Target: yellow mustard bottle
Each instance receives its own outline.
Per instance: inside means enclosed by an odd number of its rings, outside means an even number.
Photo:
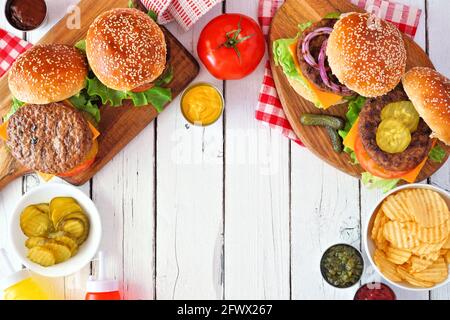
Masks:
[[[183,95],[181,101],[181,109],[186,120],[195,125],[206,126],[215,122],[221,115],[223,110],[224,104],[223,98],[219,90],[213,86],[207,83],[198,83],[188,88]]]
[[[0,257],[7,270],[7,275],[0,280],[0,288],[3,292],[3,300],[48,300],[48,296],[34,280],[33,280],[29,271],[25,269],[19,271],[15,271],[10,262],[8,258],[4,249],[0,249]]]

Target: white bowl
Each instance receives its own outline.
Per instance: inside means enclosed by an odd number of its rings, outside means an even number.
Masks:
[[[32,271],[38,274],[49,277],[63,277],[74,273],[80,270],[90,262],[96,253],[100,244],[102,229],[100,216],[98,211],[91,199],[78,189],[70,185],[61,183],[48,183],[37,187],[26,193],[17,204],[11,217],[9,225],[9,240],[12,251],[23,264]],[[48,267],[43,267],[31,261],[27,258],[27,254],[28,250],[24,244],[27,238],[23,233],[20,227],[20,216],[23,209],[29,205],[41,203],[47,203],[54,198],[64,196],[74,198],[84,210],[90,221],[90,228],[88,238],[80,247],[76,255],[64,262]]]
[[[395,193],[401,190],[408,189],[416,189],[420,188],[425,189],[429,189],[438,192],[446,201],[448,206],[450,207],[450,194],[446,191],[437,187],[431,185],[423,184],[410,184],[401,186],[396,188],[392,190],[383,197],[376,205],[372,211],[370,218],[367,221],[364,228],[364,248],[367,254],[369,260],[374,269],[389,283],[399,288],[404,289],[410,291],[426,291],[438,288],[444,286],[450,282],[450,272],[448,278],[444,281],[432,287],[428,288],[419,288],[411,285],[405,281],[401,282],[395,282],[385,277],[383,273],[379,269],[374,262],[372,257],[375,250],[375,244],[371,238],[369,230],[371,230],[373,225],[373,221],[375,217],[374,213],[378,211],[378,209],[383,201],[390,195]]]

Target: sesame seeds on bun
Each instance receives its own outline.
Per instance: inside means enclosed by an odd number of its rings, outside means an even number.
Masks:
[[[351,13],[342,16],[335,26],[328,40],[327,50],[328,62],[333,73],[339,81],[350,89],[365,97],[377,97],[387,93],[396,87],[405,71],[407,58],[405,45],[400,31],[392,24],[383,20],[375,18],[369,13]]]
[[[12,65],[8,78],[10,91],[14,97],[23,102],[33,104],[45,104],[64,100],[78,93],[84,88],[88,70],[86,59],[76,48],[70,46],[59,44],[48,44],[46,45],[37,45],[28,50],[19,57]]]
[[[433,131],[432,136],[436,137],[448,145],[450,145],[450,80],[433,69],[422,67],[415,67],[407,72],[403,77],[402,82],[405,91],[419,114]]]
[[[97,17],[88,30],[86,41],[86,52],[91,68],[100,81],[108,87],[117,90],[128,91],[152,82],[162,74],[165,68],[167,49],[164,34],[158,25],[147,14],[135,9],[114,9],[103,13]]]

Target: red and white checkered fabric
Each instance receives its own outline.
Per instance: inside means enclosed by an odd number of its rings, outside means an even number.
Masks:
[[[163,24],[170,22],[174,20],[185,30],[187,30],[202,16],[210,10],[213,6],[222,1],[223,0],[142,0],[143,5],[148,9],[155,11],[158,15],[158,23]]]
[[[12,64],[20,54],[32,46],[31,44],[25,41],[18,37],[12,35],[6,31],[0,28],[0,77],[9,69]]]
[[[281,131],[286,136],[301,145],[303,145],[298,138],[287,120],[276,91],[270,68],[270,64],[267,60],[263,82],[255,114],[256,119],[269,126],[274,129]],[[420,9],[397,3],[384,0],[349,0],[354,4],[366,10],[374,13],[397,26],[400,30],[412,38],[415,36],[419,22],[421,13]],[[271,21],[277,9],[283,4],[284,0],[259,0],[259,6],[258,19],[264,33],[267,36]]]

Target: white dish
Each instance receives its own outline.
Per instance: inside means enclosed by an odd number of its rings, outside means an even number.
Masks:
[[[450,194],[444,190],[434,186],[425,184],[417,184],[410,184],[401,186],[392,190],[388,193],[379,201],[371,212],[371,216],[367,221],[364,228],[364,248],[370,262],[373,267],[388,283],[405,290],[414,291],[426,291],[438,288],[444,286],[450,282],[450,275],[445,281],[435,285],[434,287],[428,288],[419,288],[411,285],[405,281],[401,282],[396,282],[392,281],[385,277],[381,271],[376,265],[373,260],[373,254],[375,250],[375,245],[372,239],[371,239],[369,230],[371,230],[373,225],[373,221],[375,217],[374,213],[378,211],[378,209],[381,204],[388,196],[397,192],[401,190],[408,189],[418,189],[416,188],[429,189],[438,192],[446,201],[448,206],[450,207]]]
[[[61,183],[48,183],[37,187],[26,193],[17,204],[12,214],[9,224],[9,241],[11,245],[11,250],[23,264],[32,271],[38,274],[49,277],[63,277],[74,273],[80,270],[90,262],[98,250],[100,243],[102,231],[101,221],[99,213],[96,207],[89,197],[75,187]],[[29,205],[41,203],[47,203],[54,198],[63,196],[73,197],[84,210],[90,221],[90,228],[88,238],[80,247],[77,253],[67,261],[48,267],[43,267],[31,261],[27,257],[28,250],[24,244],[27,238],[23,233],[20,227],[20,216],[23,209]]]

